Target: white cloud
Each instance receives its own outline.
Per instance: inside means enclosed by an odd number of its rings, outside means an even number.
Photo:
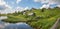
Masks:
[[[60,6],[60,0],[33,0],[36,2],[40,2],[44,4],[45,5],[41,5],[43,6],[39,8],[47,8],[51,5],[54,4],[58,4],[56,5]],[[46,5],[46,3],[47,3],[47,4]]]
[[[11,12],[12,8],[11,6],[7,4],[4,0],[0,0],[0,12],[1,14],[5,14],[6,12],[6,14]]]
[[[58,5],[56,6],[60,8],[60,5]]]
[[[52,4],[57,3],[55,4],[60,4],[60,0],[33,0],[36,2],[47,3]]]
[[[21,0],[16,0],[17,5]]]
[[[0,24],[0,29],[6,27],[4,25]]]
[[[47,0],[33,0],[36,2],[46,3],[50,0],[45,1]]]
[[[14,10],[18,12],[19,10],[20,12],[28,9],[30,9],[28,7],[22,8],[24,7],[18,7]]]
[[[29,7],[25,7],[24,10],[30,9],[29,8]]]
[[[2,0],[0,0],[0,5],[5,5],[6,3]]]
[[[4,0],[0,0],[0,5],[2,8],[6,9],[6,8],[10,8],[12,7],[8,5]],[[4,8],[4,7],[5,7],[5,8]]]
[[[23,8],[18,6],[18,7],[15,8],[15,11],[19,12],[17,11],[22,11],[23,9]]]
[[[49,3],[48,5],[44,4],[41,8],[40,6],[40,9],[44,8],[48,9],[50,7]]]
[[[6,5],[4,6],[10,9],[12,9],[12,7],[8,5]]]
[[[5,23],[4,25],[6,26],[10,24],[11,23]]]
[[[18,23],[15,24],[17,25],[21,25],[23,24],[28,25],[26,23],[20,22]]]
[[[3,14],[14,13],[16,10],[16,12],[20,11],[20,12],[28,9],[28,7],[22,8],[24,7],[18,7],[20,6],[16,7],[15,9],[8,9],[0,11],[2,15]]]

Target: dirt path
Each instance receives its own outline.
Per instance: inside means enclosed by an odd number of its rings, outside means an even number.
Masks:
[[[49,29],[57,29],[60,21],[60,19],[57,19],[56,23]]]

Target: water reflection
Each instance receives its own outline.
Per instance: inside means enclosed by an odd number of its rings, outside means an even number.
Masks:
[[[31,27],[27,24],[22,22],[14,24],[10,23],[6,23],[1,21],[2,19],[3,18],[3,19],[8,17],[1,17],[0,18],[1,18],[0,21],[0,29],[32,29],[32,27]]]
[[[4,26],[4,22],[0,21],[0,29],[4,29],[5,25]]]
[[[22,23],[18,24],[9,24],[9,25],[4,28],[6,29],[32,29],[30,26],[25,23]]]

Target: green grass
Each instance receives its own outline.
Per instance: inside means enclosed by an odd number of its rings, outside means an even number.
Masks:
[[[25,11],[27,13],[24,15],[20,12],[19,13],[8,14],[6,16],[8,16],[8,19],[2,21],[5,21],[5,22],[10,22],[10,23],[24,22],[24,21],[27,22],[27,24],[31,25],[32,27],[36,29],[48,29],[51,28],[53,25],[56,22],[57,18],[59,18],[60,17],[60,10],[59,10],[60,8],[54,8],[54,9],[44,9],[44,12],[41,11],[41,9],[36,9],[36,10],[28,10],[28,11]],[[32,13],[32,12],[35,13],[35,16],[30,16],[27,14]],[[39,16],[39,19],[37,17]],[[37,18],[37,19],[36,18]]]

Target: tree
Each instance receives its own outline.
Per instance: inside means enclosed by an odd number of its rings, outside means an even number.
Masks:
[[[34,14],[33,12],[33,16],[36,16],[35,12]]]
[[[20,10],[19,12],[18,10],[18,14],[21,14]]]
[[[43,12],[44,12],[45,8],[44,8],[40,11]]]

